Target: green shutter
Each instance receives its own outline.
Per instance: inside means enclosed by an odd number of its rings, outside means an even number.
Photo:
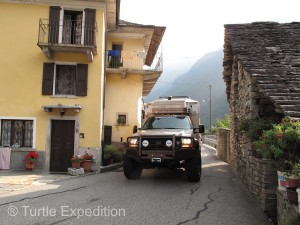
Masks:
[[[54,72],[54,68],[55,64],[53,63],[44,63],[43,70],[43,74],[42,91],[42,95],[53,95],[53,88]]]
[[[88,71],[88,65],[86,64],[79,64],[77,65],[76,82],[76,95],[79,96],[87,96],[87,89]]]

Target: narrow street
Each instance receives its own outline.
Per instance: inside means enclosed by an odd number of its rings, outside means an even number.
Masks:
[[[43,186],[1,195],[0,204],[1,219],[0,224],[87,224],[144,224],[181,225],[185,224],[214,225],[263,225],[271,224],[259,206],[242,185],[229,165],[216,159],[215,151],[207,147],[202,147],[202,154],[203,165],[201,182],[197,183],[188,182],[183,170],[144,170],[140,180],[128,180],[124,177],[122,169],[105,173],[71,179]]]

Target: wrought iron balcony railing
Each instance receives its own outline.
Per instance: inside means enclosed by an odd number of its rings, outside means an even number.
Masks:
[[[79,20],[66,20],[64,21],[60,20],[56,20],[40,19],[39,24],[39,32],[38,43],[40,44],[44,43],[45,44],[51,44],[74,45],[97,46],[96,40],[98,30],[97,29],[97,23],[95,22],[92,23]]]
[[[80,52],[89,54],[91,51],[93,54],[97,54],[97,36],[98,34],[97,23],[93,22],[89,22],[80,20],[56,20],[40,19],[39,24],[39,28],[38,45],[45,53],[50,59],[52,56],[52,52]]]
[[[155,57],[151,66],[146,66],[145,63],[146,56],[146,52],[130,51],[112,50],[108,50],[107,53],[107,68],[114,69],[121,69],[142,70],[147,70],[162,71],[163,69],[163,60],[162,53],[157,53]]]

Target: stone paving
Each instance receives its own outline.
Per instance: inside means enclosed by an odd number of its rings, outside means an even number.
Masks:
[[[43,170],[26,171],[22,170],[0,170],[0,195],[6,193],[20,190],[36,186],[40,186],[49,184],[55,182],[57,182],[68,179],[75,179],[81,176],[93,175],[99,173],[99,172],[93,172],[81,175],[74,176],[67,174],[51,174]],[[121,167],[123,163],[119,163],[100,168],[100,172],[100,173],[105,172],[111,171]]]

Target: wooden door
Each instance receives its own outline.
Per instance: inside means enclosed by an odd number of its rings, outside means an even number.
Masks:
[[[75,121],[71,120],[52,120],[51,127],[51,145],[50,168],[50,172],[59,172],[57,173],[67,172],[67,168],[72,166],[70,160],[74,153],[74,143],[75,125]]]
[[[111,145],[112,133],[112,126],[104,126],[104,146],[107,145]]]

